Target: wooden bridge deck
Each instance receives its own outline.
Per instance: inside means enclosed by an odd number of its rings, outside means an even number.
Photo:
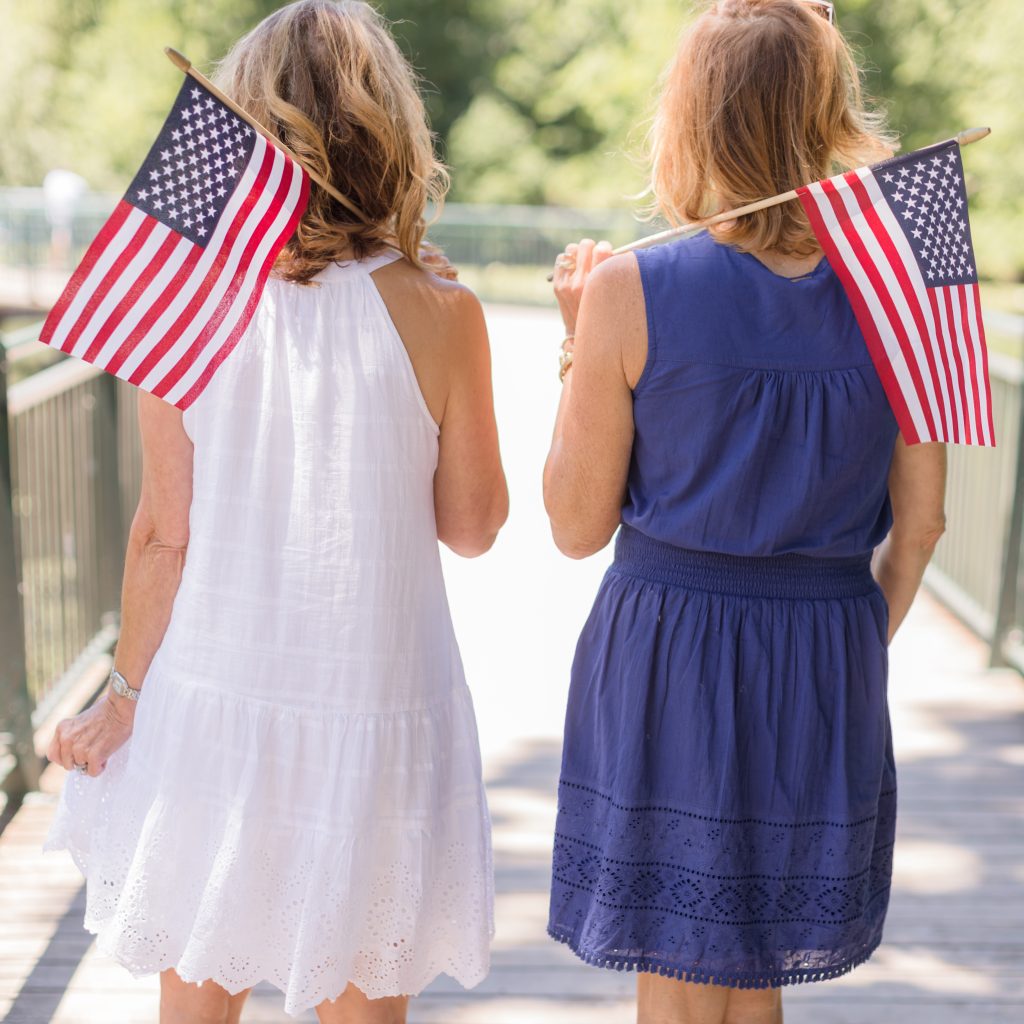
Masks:
[[[445,559],[452,608],[477,706],[494,827],[498,896],[493,968],[490,977],[470,994],[443,978],[414,1003],[409,1020],[422,1024],[625,1024],[632,1018],[633,975],[587,967],[545,937],[546,893],[566,671],[576,634],[608,556],[575,563],[556,557],[545,532],[538,477],[557,393],[552,354],[560,335],[549,313],[497,309],[492,315],[499,418],[513,495],[513,516],[493,553],[477,562]],[[985,669],[986,648],[933,600],[922,594],[892,649],[891,701],[900,778],[900,811],[893,896],[883,946],[869,963],[841,980],[787,990],[787,1024],[1000,1024],[1024,1020],[1024,682],[1013,671]],[[0,1019],[11,1024],[124,1024],[156,1021],[157,978],[134,980],[122,968],[99,955],[80,922],[84,895],[80,878],[66,854],[39,854],[63,771],[51,765],[44,776],[44,791],[27,801],[0,839]],[[279,992],[261,984],[249,999],[244,1021],[286,1021]],[[530,345],[534,335],[552,344]]]

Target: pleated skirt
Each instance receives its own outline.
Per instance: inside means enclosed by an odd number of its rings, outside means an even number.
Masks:
[[[735,556],[675,548],[622,526],[614,555],[576,649],[568,703],[553,861],[549,933],[590,964],[739,987],[770,987],[835,977],[865,961],[880,942],[889,894],[896,807],[896,783],[887,700],[887,604],[870,571],[869,557]]]

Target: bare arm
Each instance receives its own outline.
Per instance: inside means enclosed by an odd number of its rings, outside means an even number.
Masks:
[[[453,281],[453,267],[443,280],[399,260],[376,271],[372,276],[412,363],[422,395],[440,431],[438,463],[434,479],[434,502],[438,538],[455,552],[468,558],[480,555],[491,547],[508,514],[508,492],[500,457],[492,394],[490,348],[482,308],[472,291]]]
[[[556,545],[566,555],[580,559],[598,551],[606,545],[620,523],[634,433],[631,389],[639,376],[646,356],[647,337],[643,296],[636,259],[632,254],[609,258],[610,248],[596,250],[597,267],[591,271],[595,253],[593,242],[585,239],[578,247],[569,247],[576,254],[577,268],[572,280],[556,272],[556,287],[568,332],[575,330],[573,363],[565,378],[551,446],[544,470],[544,499]],[[578,294],[578,323],[575,315]]]
[[[466,557],[474,557],[489,550],[508,515],[508,490],[500,458],[492,390],[490,349],[482,310],[476,296],[463,288],[448,338],[448,390],[440,426],[439,455],[434,480],[434,499],[438,538],[455,552]]]
[[[890,642],[909,610],[921,582],[926,567],[945,528],[944,504],[946,473],[946,448],[942,443],[930,443],[907,446],[900,435],[897,441],[889,477],[889,489],[893,512],[893,526],[885,540],[876,550],[872,569],[889,605],[889,637]]]
[[[142,493],[129,536],[122,589],[122,624],[114,662],[131,687],[140,688],[152,659],[163,638],[180,581],[188,542],[188,520],[192,494],[192,446],[183,428],[181,412],[160,399],[140,391],[138,408],[143,450]],[[111,754],[126,741],[131,732],[136,704],[109,689],[83,713],[59,723],[46,755],[70,770],[74,762],[88,764],[89,775],[99,775]]]

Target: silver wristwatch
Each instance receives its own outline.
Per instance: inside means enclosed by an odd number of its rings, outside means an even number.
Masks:
[[[124,676],[114,668],[112,668],[109,676],[113,691],[119,695],[127,698],[133,701],[137,701],[142,690],[133,688],[128,684]]]

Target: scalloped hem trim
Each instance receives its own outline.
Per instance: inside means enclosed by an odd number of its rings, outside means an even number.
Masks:
[[[441,968],[431,968],[429,975],[406,991],[386,992],[375,991],[371,996],[360,985],[361,979],[354,976],[347,978],[337,991],[323,986],[319,994],[304,996],[301,1001],[291,998],[283,978],[275,980],[268,972],[254,971],[245,981],[231,980],[215,972],[211,974],[186,972],[182,973],[174,959],[168,956],[166,963],[139,965],[106,940],[106,928],[94,921],[83,921],[83,929],[95,937],[97,951],[119,964],[136,980],[146,978],[173,967],[183,981],[199,985],[208,980],[222,987],[232,996],[264,981],[277,989],[284,999],[283,1011],[290,1017],[301,1017],[326,1000],[334,1000],[341,996],[350,984],[354,984],[371,999],[406,996],[412,998],[419,996],[425,988],[442,976],[447,976],[466,990],[473,989],[485,979],[489,972],[489,964],[476,974],[457,974]]]
[[[861,955],[842,964],[823,968],[792,969],[784,971],[764,973],[754,972],[718,972],[708,968],[684,968],[671,966],[653,958],[645,957],[634,958],[608,955],[582,949],[571,936],[549,926],[547,930],[549,937],[567,946],[580,959],[589,965],[613,970],[652,973],[692,983],[711,984],[740,989],[763,989],[830,980],[845,975],[868,960],[880,944],[880,939]]]

